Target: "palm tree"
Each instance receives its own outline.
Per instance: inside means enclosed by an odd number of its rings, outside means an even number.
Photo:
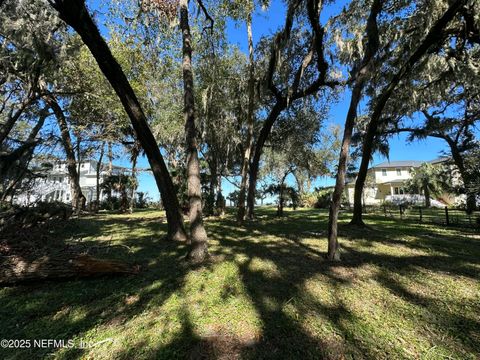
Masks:
[[[135,177],[123,174],[117,175],[111,175],[105,178],[102,184],[103,189],[109,192],[114,191],[120,194],[120,211],[126,212],[128,207],[128,190],[134,188],[137,186]]]
[[[425,206],[430,208],[431,204],[430,199],[431,195],[439,195],[443,191],[448,188],[448,183],[445,172],[438,166],[436,166],[430,163],[424,163],[417,168],[412,168],[411,173],[412,177],[408,180],[406,187],[410,190],[420,193],[422,190],[425,197]]]

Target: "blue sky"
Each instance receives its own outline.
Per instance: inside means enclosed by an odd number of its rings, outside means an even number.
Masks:
[[[390,142],[390,160],[430,160],[439,156],[441,151],[447,150],[445,144],[442,140],[429,138],[425,140],[412,143],[406,143],[406,134],[402,134],[392,138]],[[273,0],[270,7],[267,12],[258,11],[253,18],[252,26],[254,42],[257,43],[261,36],[271,34],[283,25],[285,13],[285,6],[281,1]],[[340,97],[338,103],[332,104],[329,117],[327,122],[333,124],[339,124],[342,128],[348,108],[350,92],[346,91]],[[229,21],[227,25],[227,35],[230,43],[235,44],[243,51],[247,52],[246,32],[245,25],[236,23]],[[155,200],[159,200],[159,193],[152,175],[148,173],[141,173],[139,176],[139,191],[147,192]],[[322,13],[322,22],[340,11],[347,1],[343,0],[325,8]],[[316,186],[328,186],[334,184],[334,179],[324,177],[317,180],[314,184]],[[234,187],[227,181],[223,181],[223,188],[225,195],[234,190]],[[129,166],[128,158],[116,160],[117,165]],[[146,168],[148,167],[147,159],[143,158],[139,160],[139,167]],[[373,163],[385,161],[381,156],[375,154]],[[98,3],[95,0],[92,7],[95,8]],[[105,32],[105,28],[102,28],[103,32]]]

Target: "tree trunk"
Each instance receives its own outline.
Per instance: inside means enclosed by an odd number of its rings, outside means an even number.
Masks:
[[[16,123],[27,108],[32,102],[38,98],[33,92],[30,96],[21,103],[19,108],[15,113],[12,109],[9,113],[6,120],[3,124],[0,124],[0,145],[2,145],[4,141],[8,136]]]
[[[32,154],[37,144],[36,138],[39,132],[43,126],[47,117],[49,116],[47,108],[43,108],[40,112],[38,121],[31,131],[28,137],[22,145],[10,153],[0,156],[0,176],[5,176],[16,161],[20,161],[24,166],[29,161]],[[20,172],[25,174],[25,171]],[[9,186],[7,189],[11,187]]]
[[[350,104],[345,123],[344,131],[339,159],[335,186],[330,205],[329,210],[328,235],[328,249],[327,258],[330,260],[340,260],[338,241],[338,216],[340,208],[342,194],[345,188],[346,174],[346,170],[350,144],[356,117],[357,115],[357,107],[360,100],[364,82],[357,82],[352,91]]]
[[[226,201],[222,193],[222,178],[219,174],[217,184],[218,182],[218,188],[216,200],[215,206],[216,204],[216,209],[218,216],[224,216],[225,214]]]
[[[249,51],[249,69],[248,92],[248,102],[247,125],[247,136],[244,149],[243,160],[241,171],[241,180],[239,192],[239,197],[237,217],[237,222],[242,223],[245,218],[245,200],[248,170],[250,161],[253,138],[254,122],[254,100],[255,95],[254,62],[252,28],[252,24],[251,13],[249,13],[247,17],[247,31]]]
[[[98,214],[100,203],[100,191],[101,193],[100,184],[100,179],[102,168],[102,163],[104,154],[105,142],[102,142],[99,159],[98,160],[96,168],[96,199],[94,208],[94,212]]]
[[[425,199],[425,205],[428,209],[429,208],[431,207],[430,194],[429,188],[428,186],[428,182],[425,182],[423,186],[423,190]]]
[[[351,223],[362,226],[364,225],[362,217],[362,194],[367,174],[369,163],[373,153],[374,143],[381,117],[386,104],[399,82],[409,73],[415,65],[432,46],[438,46],[444,38],[444,29],[448,24],[465,4],[467,0],[458,0],[450,4],[448,9],[435,23],[430,29],[428,33],[412,54],[393,77],[386,87],[381,92],[381,94],[378,98],[373,109],[371,119],[368,125],[363,143],[362,152],[362,158],[355,185],[353,217]]]
[[[158,187],[161,194],[162,200],[166,213],[168,228],[168,238],[176,240],[187,240],[183,223],[183,219],[173,184],[167,168],[140,104],[122,69],[114,57],[89,14],[83,0],[53,0],[49,3],[59,12],[60,18],[75,29],[92,53],[103,73],[113,87],[130,119],[138,140],[142,145],[148,159]]]
[[[13,201],[14,193],[18,184],[20,184],[28,170],[28,165],[33,155],[33,153],[38,142],[36,138],[39,132],[43,126],[46,119],[49,115],[46,106],[40,113],[38,122],[31,131],[25,143],[20,147],[4,157],[0,157],[0,173],[1,175],[0,180],[3,181],[3,177],[7,178],[8,173],[10,169],[17,160],[19,161],[19,171],[0,195],[0,201],[5,201],[9,195],[12,203]]]
[[[464,160],[459,149],[457,144],[450,138],[446,137],[445,139],[447,142],[450,148],[453,160],[459,171],[466,190],[466,210],[469,215],[476,210],[476,194],[469,190],[470,186],[474,183],[474,179],[471,178],[465,168]]]
[[[140,148],[139,150],[139,144],[135,141],[134,147],[132,150],[132,169],[131,167],[132,179],[133,183],[132,184],[130,197],[130,213],[134,213],[135,201],[135,194],[137,187],[136,168],[138,155],[139,155]]]
[[[110,140],[108,143],[108,157],[109,161],[108,168],[108,176],[111,176],[113,173],[113,153],[112,144]],[[108,189],[108,193],[107,195],[108,201],[108,205],[111,211],[115,210],[114,209],[112,199],[112,189],[109,185]]]
[[[79,175],[77,171],[75,155],[73,146],[67,123],[62,109],[53,95],[48,95],[44,97],[46,103],[54,112],[61,134],[62,143],[67,159],[67,168],[70,180],[70,184],[72,195],[72,206],[74,207],[76,214],[79,214],[82,208],[82,204],[85,198],[82,192],[79,181]]]
[[[258,138],[255,145],[255,149],[254,154],[252,160],[250,164],[249,175],[249,181],[247,201],[248,213],[248,217],[252,220],[254,216],[255,194],[256,186],[258,175],[260,159],[263,149],[263,147],[270,133],[274,123],[280,114],[286,107],[286,101],[281,100],[276,102],[276,103],[270,112],[268,117],[263,125]]]
[[[207,234],[203,225],[202,204],[201,184],[200,177],[200,167],[197,148],[197,131],[195,121],[194,92],[194,86],[192,66],[192,59],[191,36],[189,23],[188,0],[180,0],[180,26],[182,33],[182,42],[183,62],[182,66],[184,87],[184,111],[186,140],[187,160],[187,170],[189,207],[190,233],[191,248],[187,258],[195,262],[203,262],[208,256]]]
[[[209,162],[210,171],[209,192],[208,198],[206,201],[205,207],[207,210],[207,214],[212,215],[216,215],[216,205],[215,207],[216,201],[216,191],[218,186],[217,161],[216,157],[213,153],[210,161]]]
[[[138,268],[117,260],[103,259],[95,258],[88,255],[70,254],[65,255],[45,256],[30,261],[15,255],[1,257],[0,274],[0,285],[11,285],[28,282],[37,282],[42,280],[80,278],[119,274],[134,274],[138,273]]]
[[[81,169],[81,164],[82,160],[81,155],[81,137],[79,133],[76,134],[76,145],[77,155],[76,160],[77,158],[77,175],[78,179],[77,180],[80,185]],[[85,209],[86,201],[86,197],[83,195],[80,199],[80,209],[84,210]]]

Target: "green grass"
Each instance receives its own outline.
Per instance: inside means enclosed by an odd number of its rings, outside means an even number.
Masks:
[[[238,228],[231,213],[222,219],[206,219],[213,260],[203,266],[192,267],[181,260],[187,251],[185,245],[165,241],[165,220],[160,212],[144,211],[131,215],[103,215],[78,219],[56,226],[52,235],[67,243],[80,241],[97,256],[124,259],[142,266],[141,274],[133,276],[45,283],[0,289],[0,339],[72,339],[92,343],[104,341],[91,348],[0,350],[0,359],[56,358],[61,359],[237,359],[478,359],[480,354],[480,234],[473,230],[407,223],[367,215],[371,230],[361,230],[347,226],[348,215],[341,216],[340,239],[343,260],[336,264],[322,260],[326,249],[326,212],[317,210],[287,211],[285,218],[275,218],[273,209],[261,209],[258,220]],[[100,245],[119,245],[108,251]]]

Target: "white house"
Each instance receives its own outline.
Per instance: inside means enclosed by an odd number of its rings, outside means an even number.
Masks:
[[[363,203],[367,205],[378,205],[386,201],[399,204],[404,202],[417,203],[419,204],[424,202],[424,194],[419,194],[409,193],[406,188],[406,183],[411,177],[411,170],[420,166],[424,162],[420,161],[406,160],[408,161],[398,161],[384,162],[372,167],[368,170],[367,177],[363,193]],[[346,197],[350,205],[353,205],[354,199],[355,178],[347,181],[345,188]],[[442,197],[443,203],[437,199],[432,199],[432,206],[445,206],[444,202],[455,202],[462,200],[447,194]],[[433,164],[438,164],[443,163],[448,159],[444,158],[428,161]],[[458,176],[452,168],[453,182],[458,181]]]
[[[46,176],[35,180],[26,191],[15,196],[14,202],[20,205],[27,205],[39,201],[45,201],[47,202],[58,201],[66,203],[70,203],[72,198],[70,183],[70,178],[68,174],[67,165],[66,161],[57,161],[50,164],[45,170]],[[96,189],[97,167],[98,162],[93,160],[87,160],[80,163],[79,179],[82,192],[86,198],[87,204],[96,200]],[[104,179],[109,173],[109,169],[107,165],[102,164],[99,182],[102,183]],[[112,166],[112,175],[128,172],[129,170],[125,168],[117,166]],[[107,194],[100,190],[100,201],[105,200]]]

